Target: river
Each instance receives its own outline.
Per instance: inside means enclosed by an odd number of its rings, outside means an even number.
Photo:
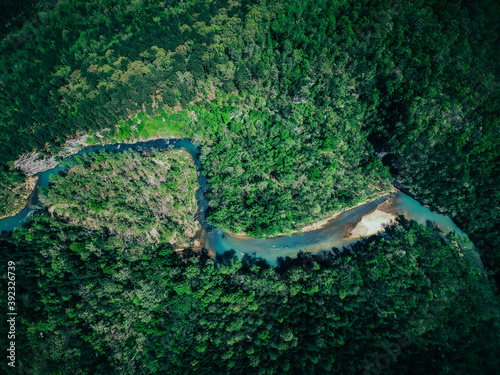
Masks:
[[[171,147],[176,148],[183,148],[191,153],[199,173],[198,182],[200,186],[196,193],[199,207],[198,219],[206,232],[205,239],[205,246],[219,254],[229,250],[235,250],[238,257],[248,254],[264,259],[272,266],[276,266],[278,257],[294,257],[300,250],[315,253],[333,248],[340,248],[356,242],[362,237],[371,235],[382,229],[382,225],[388,222],[399,214],[423,224],[429,221],[454,232],[458,236],[468,239],[466,234],[461,231],[449,217],[432,211],[404,193],[398,192],[345,211],[338,215],[321,228],[310,232],[272,238],[263,239],[231,235],[211,226],[206,222],[205,215],[208,205],[204,192],[208,189],[207,182],[201,171],[201,164],[198,158],[200,151],[189,139],[164,139],[130,144],[115,144],[103,146],[92,146],[85,148],[69,158],[101,150],[114,151],[123,151],[129,149],[140,151],[145,151],[151,148],[165,150]],[[0,227],[2,231],[13,231],[16,227],[20,226],[33,211],[32,206],[38,205],[38,187],[48,186],[50,175],[57,173],[66,167],[60,164],[55,168],[39,173],[39,180],[30,205],[26,207],[17,215],[0,220]]]

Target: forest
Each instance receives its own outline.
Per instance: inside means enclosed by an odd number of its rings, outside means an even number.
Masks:
[[[0,238],[1,258],[16,265],[18,324],[16,334],[17,351],[23,353],[18,366],[25,374],[204,374],[359,373],[424,374],[439,369],[441,374],[495,373],[499,366],[500,308],[493,284],[453,234],[445,234],[433,226],[426,227],[402,217],[382,235],[370,237],[344,250],[334,249],[315,255],[299,253],[297,258],[279,259],[278,268],[271,268],[261,260],[247,256],[240,260],[231,252],[210,257],[206,250],[175,252],[164,233],[153,237],[154,226],[161,223],[163,230],[172,230],[178,222],[175,217],[163,218],[161,210],[154,206],[148,212],[139,202],[128,199],[139,194],[123,194],[124,190],[136,188],[156,197],[149,205],[178,193],[181,173],[174,167],[161,175],[164,164],[153,160],[173,161],[173,155],[142,156],[127,151],[122,154],[93,154],[77,159],[43,191],[41,210],[10,236]],[[175,182],[158,186],[153,176]],[[6,299],[6,279],[2,279],[1,298]],[[138,164],[137,173],[124,172],[134,164]],[[6,326],[2,325],[1,337],[7,337]],[[82,183],[90,178],[94,181],[92,185]]]
[[[0,143],[2,211],[11,205],[12,185],[21,183],[12,163],[22,154],[36,150],[44,155],[54,154],[67,139],[108,128],[120,134],[120,124],[139,114],[153,118],[163,109],[173,116],[185,111],[192,115],[169,134],[195,136],[207,145],[206,175],[226,171],[221,177],[212,177],[213,224],[262,235],[285,231],[372,195],[375,186],[388,182],[387,166],[394,172],[394,182],[434,208],[452,216],[480,248],[491,271],[498,276],[500,263],[498,223],[499,180],[498,83],[498,8],[494,1],[345,1],[333,4],[328,1],[163,1],[102,0],[97,2],[42,1],[20,27],[14,27],[1,42],[0,100],[5,108],[0,115]],[[263,164],[260,143],[251,141],[260,136],[279,154]],[[236,167],[231,155],[235,141],[249,153]],[[286,134],[304,147],[286,153]],[[203,122],[203,113],[211,113],[216,106],[222,116]],[[259,219],[270,202],[277,214]],[[238,129],[254,125],[256,132],[241,135]],[[237,211],[252,205],[253,210],[249,218]],[[385,156],[385,168],[381,167],[374,151]],[[169,135],[168,123],[165,129],[153,133]],[[300,186],[287,190],[292,179]],[[321,195],[316,203],[310,201],[313,194]],[[299,169],[302,163],[309,169],[307,174]]]
[[[47,210],[51,217],[60,218],[73,225],[80,225],[90,232],[97,231],[106,223],[106,230],[140,244],[153,243],[166,243],[179,246],[193,246],[193,238],[201,226],[197,219],[198,210],[195,192],[198,187],[197,172],[190,154],[184,150],[173,150],[166,152],[159,152],[154,149],[146,154],[130,150],[117,153],[98,152],[77,157],[65,163],[65,170],[51,176],[51,185],[42,189],[39,199],[42,208]],[[143,238],[145,242],[139,241],[138,237]]]
[[[230,255],[212,259],[198,248],[175,253],[177,247],[193,247],[192,238],[199,228],[196,216],[197,172],[187,152],[100,154],[75,159],[41,194],[39,211],[21,228],[0,238],[2,259],[16,261],[23,280],[17,288],[23,313],[19,342],[23,353],[22,370],[29,374],[106,373],[259,373],[436,373],[498,373],[498,286],[500,282],[500,42],[500,8],[495,0],[338,0],[194,0],[190,1],[116,0],[39,0],[0,9],[0,218],[20,211],[28,195],[31,175],[14,166],[21,156],[36,152],[40,159],[58,154],[68,140],[87,135],[89,145],[166,138],[189,138],[201,148],[202,172],[208,179],[209,223],[224,230],[259,237],[287,233],[399,187],[436,211],[449,215],[474,243],[486,268],[478,271],[453,236],[401,219],[398,225],[335,256],[302,254],[274,269],[255,259],[238,260]]]

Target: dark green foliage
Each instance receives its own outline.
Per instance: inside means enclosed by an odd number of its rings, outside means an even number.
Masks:
[[[20,211],[26,205],[26,199],[29,195],[30,191],[25,184],[27,183],[25,176],[24,177],[20,171],[12,171],[8,169],[3,169],[0,164],[0,210],[1,216],[13,215]]]
[[[25,7],[31,21],[7,35],[0,45],[0,181],[1,213],[9,211],[14,188],[23,178],[7,169],[20,155],[35,150],[49,155],[75,135],[111,127],[110,134],[126,139],[130,130],[114,127],[140,111],[149,116],[160,115],[175,108],[192,111],[177,112],[176,130],[205,144],[201,158],[209,182],[210,220],[224,228],[263,236],[297,228],[325,214],[359,202],[384,188],[388,173],[372,151],[389,152],[397,186],[405,187],[425,202],[452,216],[483,253],[488,268],[499,275],[499,66],[499,10],[495,1],[343,1],[179,1],[80,0],[41,3],[38,17]],[[403,223],[403,229],[390,231],[391,237],[360,245],[355,254],[321,262],[318,270],[290,270],[285,279],[275,271],[232,261],[224,265],[197,255],[182,263],[169,247],[142,243],[109,230],[103,221],[91,229],[60,217],[37,216],[10,238],[2,239],[2,259],[14,258],[20,267],[23,320],[19,327],[23,365],[29,374],[195,373],[377,373],[368,366],[382,360],[385,346],[400,342],[402,333],[408,332],[412,341],[384,372],[398,374],[462,373],[498,373],[498,322],[493,319],[497,307],[486,304],[491,294],[481,275],[461,258],[451,240],[413,223]],[[138,123],[137,131],[148,136],[163,120]],[[88,201],[84,212],[105,212],[102,202]]]
[[[24,353],[20,361],[27,374],[153,374],[219,373],[235,374],[330,373],[377,373],[378,369],[364,370],[383,362],[388,350],[393,350],[387,374],[427,374],[438,368],[442,374],[494,373],[498,365],[498,307],[486,278],[462,254],[454,239],[412,222],[400,221],[401,228],[390,228],[386,236],[370,240],[337,257],[329,253],[319,256],[301,255],[295,264],[277,270],[256,266],[250,259],[215,261],[202,254],[184,254],[184,262],[165,245],[140,247],[129,241],[125,249],[119,245],[124,238],[103,229],[88,233],[84,228],[39,215],[2,243],[2,253],[15,260],[21,272],[19,281],[21,317],[18,342]]]
[[[140,5],[126,0],[107,0],[97,3],[80,1],[40,4],[47,12],[18,32],[12,32],[2,43],[2,71],[0,100],[4,103],[0,124],[0,158],[9,160],[34,149],[49,153],[76,132],[112,127],[129,115],[143,109],[151,115],[154,95],[159,106],[187,106],[194,100],[201,106],[224,93],[238,93],[237,106],[244,111],[258,109],[263,122],[269,112],[281,116],[272,123],[286,123],[291,136],[299,143],[307,144],[311,136],[327,141],[333,136],[354,148],[347,164],[356,165],[361,156],[366,169],[373,165],[366,155],[371,153],[365,137],[369,132],[377,147],[396,155],[400,174],[398,180],[427,203],[452,215],[484,252],[490,268],[498,270],[498,188],[498,60],[498,9],[492,1],[424,1],[394,2],[364,1],[333,4],[329,1],[245,2],[205,1],[160,3],[148,1]],[[303,206],[305,223],[312,206],[303,196],[293,196],[297,203],[290,215],[281,223],[246,221],[235,211],[229,219],[214,219],[215,223],[250,229],[254,233],[271,234],[284,228],[291,229],[290,221]],[[305,175],[309,181],[321,181],[325,173],[319,155],[297,152],[286,157],[298,165],[304,157],[320,165],[310,167]],[[339,196],[346,204],[365,194],[346,193],[342,186],[333,195],[334,199],[317,216],[327,213]],[[218,142],[227,136],[200,125],[195,131],[207,142]],[[372,176],[360,173],[346,185],[371,184]],[[302,123],[305,104],[316,117],[294,132],[293,127]],[[288,201],[288,191],[281,189],[275,195],[277,200]],[[265,164],[258,163],[255,177],[266,172]],[[335,159],[336,171],[349,170]],[[207,159],[206,170],[220,170]],[[259,148],[250,144],[252,157],[260,153]],[[233,194],[230,183],[223,192],[224,197]],[[219,213],[227,208],[215,198]],[[247,200],[238,199],[235,204],[242,209]],[[223,150],[220,157],[227,159],[231,154]],[[297,178],[296,173],[288,172],[287,178]],[[317,204],[330,195],[327,191]],[[336,190],[331,183],[325,190]],[[216,127],[223,130],[225,120]],[[251,140],[239,139],[245,145]]]
[[[378,147],[396,155],[400,182],[424,201],[452,215],[484,252],[493,271],[498,269],[498,191],[498,60],[498,9],[492,1],[428,1],[392,2],[364,1],[333,4],[329,1],[245,2],[144,2],[141,6],[127,0],[107,0],[98,3],[78,1],[40,4],[47,11],[22,30],[12,33],[2,42],[2,71],[0,100],[4,103],[0,124],[0,158],[7,161],[34,149],[52,153],[69,135],[113,126],[145,105],[147,113],[152,114],[153,95],[157,95],[158,106],[188,106],[194,99],[202,106],[215,95],[238,92],[237,106],[243,110],[258,109],[263,122],[269,112],[279,115],[282,121],[273,119],[272,123],[284,123],[297,143],[307,144],[311,136],[326,141],[333,136],[354,146],[348,164],[355,165],[361,154],[367,168],[372,165],[365,155],[367,130]],[[290,221],[302,207],[307,219],[312,205],[302,196],[293,196],[297,203],[283,223],[246,221],[235,211],[231,219],[214,219],[217,224],[232,225],[267,235],[284,228],[291,229]],[[304,158],[321,165],[311,167],[305,175],[309,181],[321,181],[325,173],[321,156],[299,152],[287,156],[296,166]],[[195,130],[208,142],[225,140],[226,135],[205,128],[203,124]],[[302,122],[304,103],[317,119],[305,122],[299,133],[292,130]],[[332,195],[348,202],[364,194],[345,194],[341,188]],[[261,152],[251,140],[237,139],[250,148],[250,156]],[[288,201],[288,191],[282,189],[274,194],[278,200]],[[369,185],[372,177],[363,174],[355,178]],[[265,174],[265,165],[257,163],[256,175]],[[206,170],[220,170],[207,159]],[[232,195],[232,188],[224,188],[223,196]],[[227,208],[216,199],[218,212]],[[221,158],[228,159],[231,155],[222,149]],[[241,209],[247,201],[240,199],[236,203]],[[325,185],[325,190],[336,190],[336,185]],[[338,172],[343,170],[341,163],[334,161]],[[297,178],[296,173],[289,172],[287,178]]]
[[[293,109],[293,121],[284,121],[280,116],[253,111],[242,113],[227,106],[221,111],[215,106],[198,121],[210,126],[218,116],[224,123],[212,138],[214,144],[203,147],[201,158],[211,190],[207,194],[211,207],[208,219],[215,225],[226,230],[244,231],[254,236],[274,234],[292,229],[297,229],[327,213],[339,211],[381,193],[388,185],[378,181],[385,171],[380,160],[365,150],[371,150],[369,143],[358,140],[366,139],[362,132],[355,134],[354,130],[346,138],[344,125],[334,123],[333,119],[318,113],[308,105],[301,105]]]

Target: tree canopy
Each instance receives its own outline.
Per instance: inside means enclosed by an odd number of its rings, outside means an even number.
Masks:
[[[15,162],[32,151],[40,158],[57,155],[68,140],[85,135],[89,144],[124,142],[161,138],[190,138],[201,147],[202,172],[208,179],[209,223],[222,228],[261,237],[290,231],[390,190],[392,185],[405,190],[433,208],[449,215],[477,246],[488,269],[478,269],[454,236],[401,219],[384,234],[362,241],[349,250],[285,259],[276,270],[253,258],[238,260],[230,254],[213,258],[190,243],[196,230],[196,170],[186,153],[96,154],[76,160],[42,192],[40,210],[15,232],[0,238],[1,259],[15,261],[18,274],[18,351],[21,370],[28,374],[84,374],[345,373],[444,374],[499,373],[498,299],[487,276],[500,277],[499,211],[500,177],[499,5],[493,0],[417,0],[403,1],[348,0],[207,0],[180,1],[126,0],[72,1],[28,1],[3,13],[0,28],[0,216],[19,211],[26,194],[26,178]],[[0,296],[7,300],[4,274]],[[0,325],[2,341],[7,337],[4,325]]]

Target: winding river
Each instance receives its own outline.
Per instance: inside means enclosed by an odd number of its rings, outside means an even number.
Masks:
[[[206,230],[205,241],[205,246],[219,254],[229,250],[235,250],[237,256],[241,257],[246,253],[266,260],[270,265],[276,266],[278,257],[294,257],[300,250],[315,253],[325,250],[329,250],[333,247],[340,248],[356,242],[361,238],[374,234],[381,230],[383,224],[387,223],[399,213],[424,225],[429,221],[455,232],[456,236],[468,238],[454,223],[449,217],[433,212],[414,199],[401,192],[389,195],[345,211],[334,217],[321,228],[308,232],[273,238],[261,239],[228,234],[217,228],[212,227],[206,222],[205,213],[208,206],[204,193],[208,188],[206,179],[201,172],[201,164],[198,158],[200,151],[189,139],[163,139],[145,142],[139,142],[132,144],[115,144],[103,146],[98,145],[85,148],[69,158],[101,150],[114,151],[123,151],[129,149],[144,151],[153,148],[164,150],[171,148],[183,148],[191,153],[199,173],[198,181],[200,186],[196,193],[199,207],[199,213],[198,217],[202,226]],[[60,164],[54,168],[38,173],[39,179],[30,205],[26,207],[17,215],[0,220],[0,231],[12,231],[19,226],[30,216],[38,202],[38,187],[48,186],[50,175],[57,173],[66,167]]]

